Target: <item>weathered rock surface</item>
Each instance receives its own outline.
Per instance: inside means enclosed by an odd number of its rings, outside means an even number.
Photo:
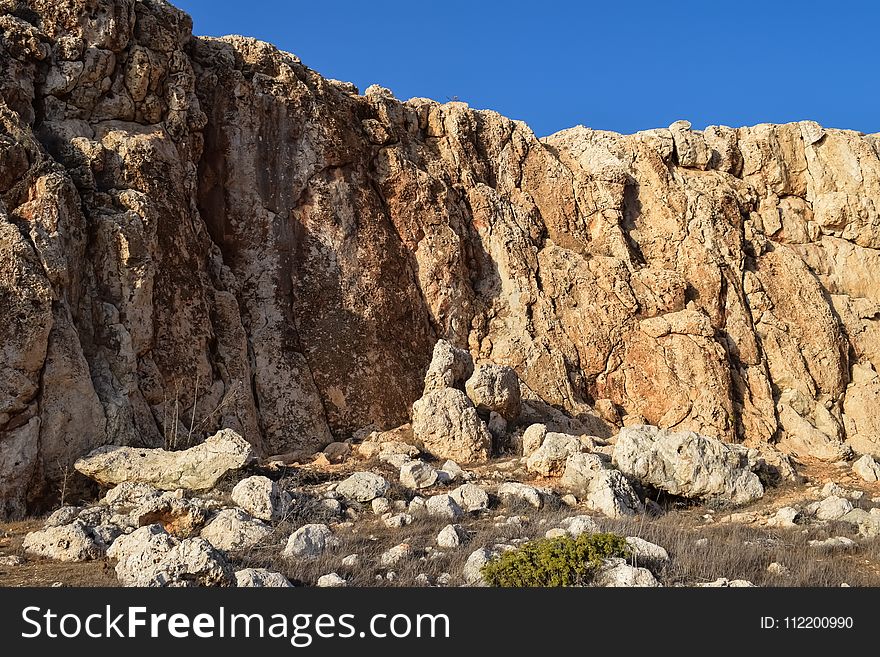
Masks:
[[[293,56],[250,38],[193,38],[191,19],[167,3],[120,0],[23,0],[14,16],[4,7],[0,62],[0,514],[20,515],[49,500],[75,459],[103,445],[190,447],[223,427],[235,430],[261,454],[313,453],[370,425],[382,430],[404,424],[421,395],[442,394],[420,420],[428,437],[453,429],[462,462],[486,457],[490,434],[443,391],[463,388],[473,361],[513,368],[521,384],[524,416],[566,412],[598,436],[613,435],[622,417],[726,440],[773,441],[796,454],[837,460],[850,448],[880,459],[880,255],[880,150],[877,136],[821,127],[811,122],[695,131],[686,121],[626,136],[579,126],[539,140],[524,124],[459,102],[399,101],[389,93],[324,79]]]
[[[283,556],[289,558],[311,558],[319,556],[326,550],[334,548],[338,545],[338,540],[327,525],[321,524],[307,524],[293,532],[282,552]]]
[[[233,502],[256,518],[267,521],[275,520],[281,518],[287,509],[290,500],[288,495],[278,487],[276,483],[264,476],[251,476],[240,481],[233,489],[231,495]]]
[[[166,533],[160,525],[151,525],[140,528],[131,534],[117,538],[107,552],[107,556],[117,559],[116,572],[118,579],[125,586],[154,587],[231,586],[235,581],[235,573],[222,555],[215,550],[208,541],[201,538],[178,540]]]
[[[23,547],[28,554],[44,557],[64,562],[77,562],[103,558],[107,548],[103,541],[95,535],[92,529],[82,521],[76,520],[69,524],[58,526],[52,526],[27,534],[23,542]]]
[[[116,485],[124,482],[145,484],[164,490],[188,489],[197,491],[211,489],[226,472],[240,468],[252,460],[254,455],[250,445],[232,430],[222,430],[202,443],[184,451],[169,451],[159,448],[153,449],[113,446],[101,447],[75,462],[75,469],[103,485]]]
[[[539,447],[530,453],[526,461],[527,468],[531,471],[545,477],[562,476],[566,462],[569,456],[585,451],[585,446],[579,437],[560,433],[550,432],[544,436]]]
[[[521,395],[518,378],[515,371],[507,366],[486,364],[482,364],[475,367],[472,375],[466,380],[465,387],[467,396],[472,400],[478,411],[488,414],[493,411],[508,421],[516,420],[520,413]]]
[[[490,456],[492,447],[492,437],[470,399],[462,392],[453,388],[445,388],[429,393],[415,402],[412,408],[412,427],[415,438],[423,444],[425,449],[436,457],[456,460],[466,463],[485,460]]]
[[[348,499],[363,503],[370,502],[375,499],[383,496],[389,487],[389,483],[382,476],[369,472],[358,472],[353,474],[339,484],[336,490],[339,494]]]
[[[246,549],[258,544],[267,538],[272,532],[271,527],[265,523],[250,516],[240,509],[223,509],[201,530],[200,536],[212,544],[215,548],[225,551]]]
[[[746,450],[690,431],[676,432],[641,425],[622,429],[613,448],[613,464],[627,476],[675,495],[691,498],[719,498],[736,503],[746,503],[762,497],[764,490],[759,478],[751,470]]]

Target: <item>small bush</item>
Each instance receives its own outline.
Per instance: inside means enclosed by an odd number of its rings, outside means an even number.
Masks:
[[[607,533],[583,534],[575,538],[567,536],[532,541],[515,550],[507,552],[487,563],[480,571],[489,586],[508,587],[558,587],[583,585],[589,581],[597,567],[607,558],[628,556],[626,540],[618,535]]]

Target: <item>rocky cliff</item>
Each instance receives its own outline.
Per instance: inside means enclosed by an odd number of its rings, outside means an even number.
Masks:
[[[836,459],[851,451],[880,455],[880,136],[823,128],[814,123],[694,130],[685,122],[628,136],[577,127],[540,140],[523,124],[490,112],[418,98],[402,102],[376,85],[366,90],[319,76],[292,55],[248,38],[193,38],[190,18],[161,0],[0,0],[0,513],[20,515],[68,484],[71,462],[99,444],[187,447],[220,428],[233,427],[262,454],[308,453],[369,427],[388,429],[408,421],[438,338],[468,350],[475,361],[514,368],[532,413],[563,411],[596,436],[635,421],[757,444],[772,441],[796,456]]]

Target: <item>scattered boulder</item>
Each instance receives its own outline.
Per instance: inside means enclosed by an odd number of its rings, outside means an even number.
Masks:
[[[397,528],[401,528],[412,523],[414,519],[412,515],[407,513],[402,513],[392,514],[388,513],[383,518],[383,523],[386,527],[394,529]]]
[[[589,483],[585,492],[585,503],[590,509],[600,512],[609,517],[616,518],[631,515],[636,515],[644,512],[644,506],[627,480],[618,470],[600,470]]]
[[[348,582],[337,573],[333,572],[319,577],[315,586],[322,588],[333,588],[348,587]]]
[[[440,494],[428,498],[426,502],[426,511],[429,516],[443,518],[447,518],[451,520],[456,520],[463,514],[462,510],[451,495],[445,494]]]
[[[519,378],[514,370],[508,366],[488,364],[475,366],[473,373],[467,380],[465,386],[468,397],[472,400],[478,411],[488,415],[494,411],[508,421],[513,421],[520,415],[521,401]]]
[[[438,471],[438,479],[445,483],[457,481],[456,480],[465,478],[466,473],[455,461],[447,459]]]
[[[690,498],[718,498],[738,504],[748,503],[763,496],[764,489],[757,475],[751,471],[747,451],[742,448],[688,431],[674,432],[647,425],[639,425],[623,428],[615,441],[612,455],[614,465],[627,476],[672,494]]]
[[[526,504],[537,509],[541,508],[542,504],[542,499],[538,490],[531,486],[516,482],[507,482],[498,487],[497,493],[498,497],[506,504]]]
[[[720,578],[713,581],[713,582],[697,584],[698,587],[705,587],[709,588],[718,587],[729,587],[733,588],[746,587],[754,587],[755,585],[748,580],[738,579],[731,580],[727,578]]]
[[[774,515],[768,519],[766,524],[771,527],[786,528],[796,527],[796,521],[800,516],[800,512],[796,509],[790,506],[786,506],[778,509]]]
[[[359,554],[352,554],[348,555],[342,559],[342,565],[347,568],[356,568],[360,565],[361,561]]]
[[[225,428],[192,448],[180,451],[169,451],[159,448],[151,449],[109,445],[98,448],[74,463],[75,470],[106,486],[113,486],[125,482],[143,483],[162,490],[207,490],[213,488],[222,476],[229,471],[239,469],[255,459],[255,455],[250,444],[232,430]]]
[[[327,550],[337,547],[340,543],[326,524],[307,524],[297,530],[290,536],[282,554],[285,558],[312,558],[317,557]]]
[[[471,553],[466,560],[463,570],[463,577],[467,585],[474,586],[485,586],[485,582],[481,570],[492,558],[492,554],[487,548],[479,548]]]
[[[859,476],[864,480],[868,482],[875,482],[880,480],[880,465],[871,456],[866,454],[855,461],[852,467],[853,472]]]
[[[488,460],[492,445],[492,438],[486,426],[480,418],[475,407],[463,392],[452,388],[445,388],[427,394],[412,405],[412,427],[415,438],[434,456],[468,463]]]
[[[420,489],[429,487],[436,483],[438,478],[437,471],[430,465],[420,460],[414,460],[403,464],[400,470],[400,483],[410,489]]]
[[[23,541],[23,547],[28,554],[44,557],[64,562],[79,562],[103,558],[106,551],[106,546],[103,541],[96,537],[90,527],[80,520],[76,519],[72,523],[61,526],[52,526],[27,534]]]
[[[832,537],[822,540],[817,539],[808,541],[808,544],[812,547],[823,549],[849,549],[855,547],[856,543],[851,538],[840,536]]]
[[[453,549],[459,547],[468,540],[468,533],[459,525],[453,524],[449,524],[442,529],[439,533],[436,540],[439,547]]]
[[[487,492],[479,486],[472,484],[463,484],[452,491],[450,495],[462,510],[467,513],[485,510],[489,508],[489,496]]]
[[[387,480],[376,474],[369,472],[356,472],[340,483],[336,489],[338,493],[347,499],[359,502],[366,503],[383,496],[389,488],[389,484]]]
[[[853,509],[852,503],[846,499],[833,495],[826,498],[817,504],[815,508],[815,515],[817,519],[828,521],[839,520]]]
[[[574,538],[584,534],[589,534],[598,533],[600,529],[591,516],[584,515],[580,515],[563,519],[560,523],[561,526],[567,534]]]
[[[265,523],[252,517],[240,509],[223,509],[201,530],[201,537],[208,541],[216,548],[223,551],[242,550],[255,546],[264,540],[272,533],[272,529]]]
[[[635,562],[643,564],[650,569],[656,571],[663,568],[669,561],[669,555],[666,549],[661,546],[638,537],[626,537],[626,543]]]
[[[281,574],[276,572],[261,568],[246,568],[235,572],[236,587],[269,588],[280,588],[293,587],[289,580]]]
[[[570,456],[584,451],[585,446],[579,437],[560,433],[551,432],[546,434],[540,446],[527,457],[526,466],[528,470],[545,477],[557,477],[562,475],[567,460]]]
[[[266,521],[276,520],[282,517],[286,511],[290,500],[289,496],[279,488],[275,482],[264,476],[251,476],[240,481],[233,489],[231,495],[233,502],[256,518]]]
[[[474,368],[472,358],[467,350],[456,348],[448,341],[441,339],[436,342],[432,354],[432,359],[425,377],[423,394],[447,388],[461,387],[471,375]]]
[[[659,587],[659,583],[651,572],[646,568],[631,566],[624,559],[614,558],[607,560],[595,575],[592,586],[601,587]]]
[[[580,493],[587,506],[610,517],[620,517],[644,512],[644,507],[631,485],[619,471],[606,468],[602,460],[594,454],[576,453],[567,458],[561,480],[562,484]]]

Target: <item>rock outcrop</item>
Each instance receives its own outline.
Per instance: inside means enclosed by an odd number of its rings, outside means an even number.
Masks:
[[[542,413],[563,412],[598,437],[612,436],[627,416],[659,427],[752,444],[773,441],[794,454],[835,460],[851,449],[880,459],[880,138],[812,123],[695,130],[686,122],[629,136],[577,127],[539,140],[524,124],[459,102],[399,101],[387,90],[324,79],[290,54],[249,38],[194,38],[189,17],[161,0],[10,0],[0,4],[0,486],[0,515],[22,515],[52,498],[78,458],[101,445],[185,449],[226,427],[240,433],[259,454],[309,454],[368,427],[387,430],[409,422],[413,401],[464,386],[470,365],[509,367],[520,381],[522,417],[534,424]],[[516,395],[503,381],[485,405],[513,415]],[[506,425],[495,417],[495,441]],[[470,457],[488,453],[484,443]]]

